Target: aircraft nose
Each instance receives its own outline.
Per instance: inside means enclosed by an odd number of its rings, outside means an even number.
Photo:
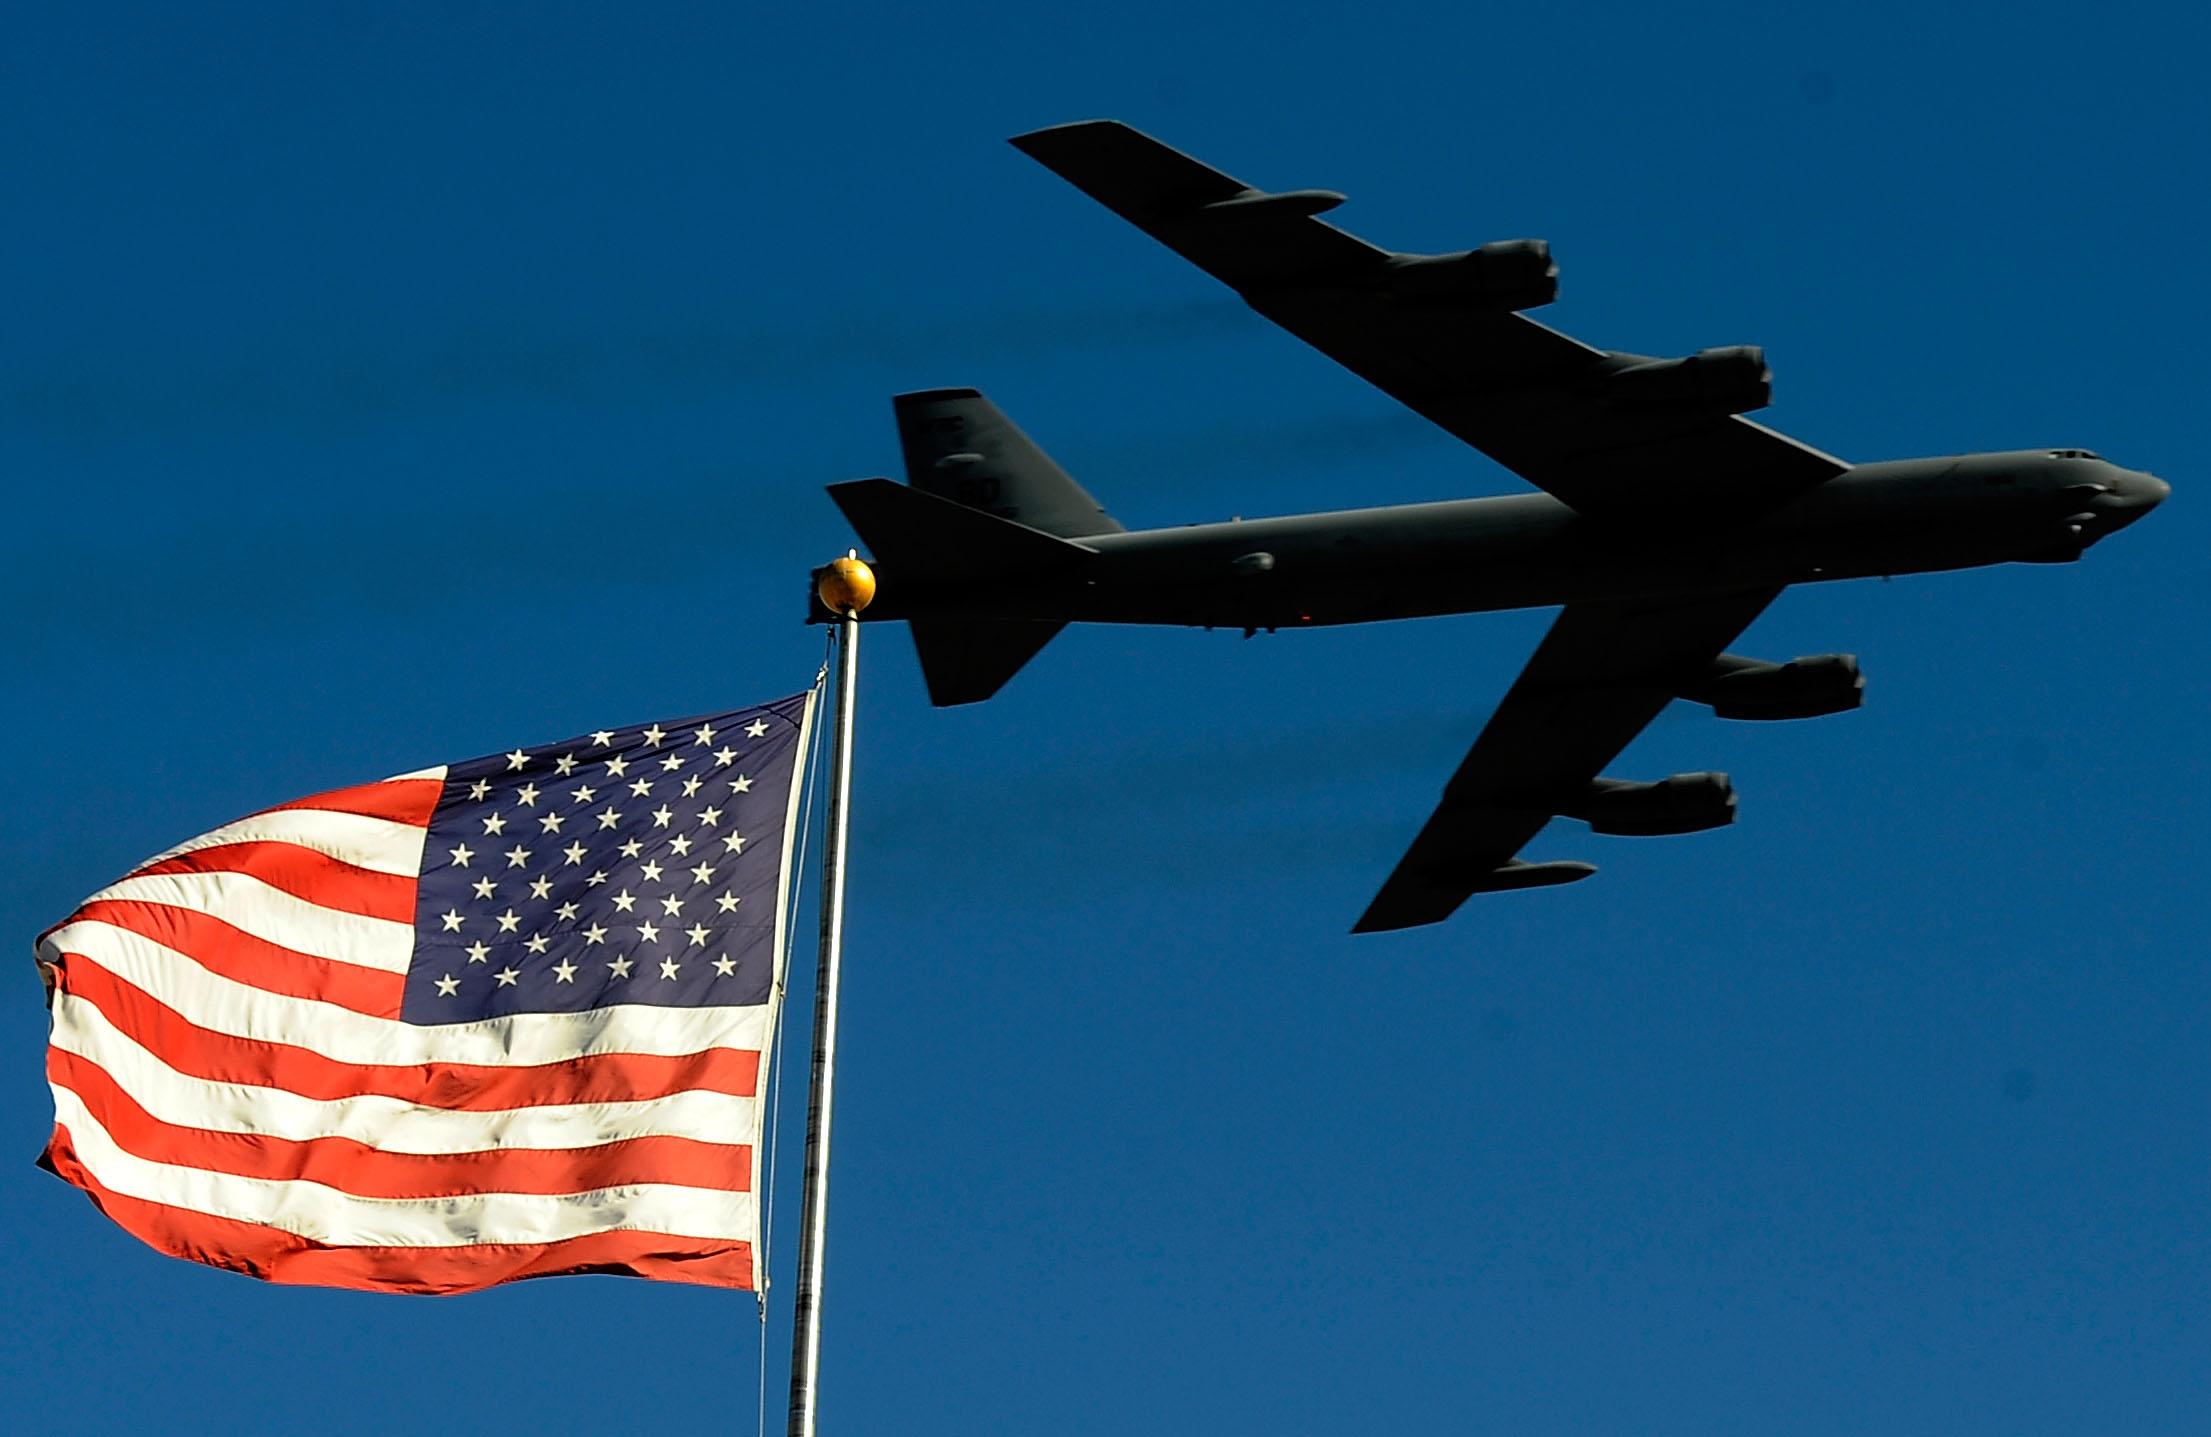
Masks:
[[[2147,472],[2116,470],[2110,478],[2106,492],[2093,500],[2089,508],[2106,514],[2117,526],[2132,522],[2160,504],[2172,492],[2166,482]]]

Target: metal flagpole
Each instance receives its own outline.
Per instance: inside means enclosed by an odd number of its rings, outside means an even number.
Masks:
[[[816,985],[803,1203],[794,1320],[787,1437],[815,1437],[835,1053],[842,941],[847,813],[850,784],[860,612],[873,598],[876,580],[866,565],[849,553],[820,572],[816,592],[826,607],[839,616],[836,707],[823,853],[820,948]]]

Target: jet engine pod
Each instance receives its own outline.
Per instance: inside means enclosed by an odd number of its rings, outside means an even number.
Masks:
[[[1622,364],[1606,373],[1601,388],[1606,399],[1626,407],[1672,409],[1719,414],[1741,414],[1766,407],[1770,403],[1772,375],[1761,346],[1731,346],[1706,349],[1680,359],[1646,359],[1629,355],[1614,356]]]
[[[1578,807],[1561,810],[1565,815],[1586,821],[1594,832],[1613,835],[1644,836],[1683,834],[1724,826],[1735,820],[1737,800],[1729,777],[1722,772],[1680,773],[1650,784],[1603,778],[1595,779]]]
[[[1681,696],[1710,706],[1717,717],[1750,721],[1783,720],[1816,717],[1856,709],[1862,705],[1865,678],[1854,655],[1826,654],[1802,657],[1781,665],[1723,653],[1714,663],[1710,678]]]
[[[1488,243],[1474,250],[1441,255],[1395,255],[1390,261],[1383,281],[1390,295],[1409,303],[1475,306],[1515,312],[1548,304],[1557,298],[1559,272],[1546,240],[1528,239]]]

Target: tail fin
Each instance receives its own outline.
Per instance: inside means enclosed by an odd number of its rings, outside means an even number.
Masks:
[[[831,485],[828,492],[873,554],[894,578],[900,574],[963,574],[1062,571],[1097,556],[1082,545],[880,478]],[[944,618],[913,620],[910,624],[932,703],[942,707],[990,698],[1065,625],[1051,621]]]
[[[1099,504],[978,391],[971,388],[948,388],[901,394],[893,400],[909,484],[920,491],[1057,536],[1071,538],[1124,531]]]

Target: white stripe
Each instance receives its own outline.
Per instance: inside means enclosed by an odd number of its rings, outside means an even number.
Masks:
[[[600,1054],[686,1055],[717,1047],[758,1052],[765,1036],[767,1006],[684,1008],[631,1004],[564,1014],[532,1013],[459,1024],[427,1026],[368,1016],[336,1005],[270,993],[210,973],[182,953],[109,923],[81,919],[52,932],[39,944],[41,961],[61,963],[65,954],[82,954],[171,1007],[193,1024],[237,1037],[299,1046],[342,1063],[361,1065],[451,1064],[529,1066]]]
[[[331,1137],[350,1138],[383,1152],[440,1155],[519,1148],[573,1150],[644,1137],[677,1137],[732,1147],[757,1143],[758,1101],[714,1092],[689,1091],[654,1100],[466,1111],[428,1107],[377,1094],[322,1101],[267,1087],[205,1081],[176,1071],[119,1029],[92,1002],[63,993],[55,995],[52,1045],[96,1064],[156,1119],[176,1126],[302,1141]]]
[[[363,869],[409,879],[417,876],[428,829],[384,818],[312,809],[289,809],[251,816],[182,843],[137,865],[141,869],[205,848],[259,841],[291,843]]]
[[[150,875],[126,878],[91,895],[86,904],[105,900],[149,902],[210,914],[260,939],[310,955],[387,972],[406,973],[414,950],[413,924],[336,911],[301,899],[248,874],[219,872]]]
[[[392,776],[382,781],[389,782],[418,779],[426,779],[445,780],[450,766],[444,765],[434,766]]]
[[[425,1199],[362,1198],[310,1181],[248,1178],[142,1159],[123,1151],[69,1089],[54,1087],[57,1123],[67,1129],[76,1155],[102,1185],[122,1195],[228,1219],[266,1225],[332,1246],[453,1247],[485,1243],[546,1243],[608,1231],[645,1231],[706,1240],[756,1241],[754,1195],[663,1184],[635,1184],[564,1195],[494,1193]]]

